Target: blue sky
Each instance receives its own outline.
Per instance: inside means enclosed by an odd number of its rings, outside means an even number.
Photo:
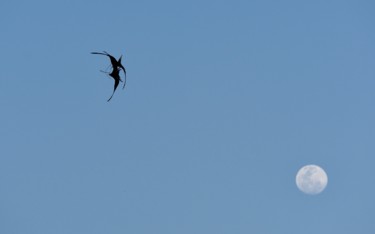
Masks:
[[[125,233],[184,234],[231,233],[294,234],[301,233],[346,234],[375,232],[374,211],[375,113],[375,55],[374,2],[368,1],[142,1],[1,1],[0,6],[1,52],[0,87],[1,118],[0,151],[0,233],[15,234],[69,233],[74,234]],[[301,166],[313,163],[325,168],[330,182],[322,195],[310,196],[300,193],[295,184],[295,175]],[[98,71],[108,66],[109,59],[89,52],[107,50],[116,57],[122,54],[128,74],[126,90],[118,89],[110,103],[105,102],[112,93],[113,81]]]

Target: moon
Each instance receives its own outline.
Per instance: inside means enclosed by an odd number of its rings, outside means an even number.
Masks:
[[[326,172],[320,167],[316,165],[306,165],[299,170],[296,176],[296,184],[299,189],[300,190],[305,193],[311,195],[315,195],[321,193],[326,187],[328,182],[328,178]]]

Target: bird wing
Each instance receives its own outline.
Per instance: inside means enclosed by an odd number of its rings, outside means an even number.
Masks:
[[[107,55],[107,54],[99,52],[91,52],[91,54],[98,54],[103,55]]]
[[[123,90],[125,88],[126,84],[126,71],[124,70],[125,75],[124,77],[124,81]]]
[[[109,102],[111,100],[114,94],[114,92],[113,92],[109,99],[106,101]]]
[[[109,57],[113,68],[117,67],[117,62],[116,58],[109,54],[108,52],[104,51],[103,51],[105,55],[107,55]]]
[[[111,100],[119,84],[120,80],[119,79],[115,79],[114,88],[113,92],[111,96],[107,101],[108,102]]]
[[[91,54],[95,54],[104,55],[109,57],[113,68],[117,67],[117,60],[111,55],[105,51],[102,52],[104,53],[100,52],[91,52]]]
[[[125,88],[126,84],[126,70],[124,66],[123,66],[121,62],[122,58],[122,54],[117,62],[119,67],[123,70],[124,74],[124,81],[123,90]]]

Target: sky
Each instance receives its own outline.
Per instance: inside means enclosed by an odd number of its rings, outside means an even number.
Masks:
[[[375,233],[374,211],[375,115],[375,53],[374,2],[362,0],[272,1],[204,1],[139,0],[135,1],[24,1],[5,0],[0,2],[0,106],[0,234],[99,234],[103,233],[164,234],[224,234],[231,233],[290,234]],[[328,176],[328,186],[321,194],[313,196],[300,192],[295,183],[296,172],[307,163],[322,166]],[[109,58],[89,53],[104,50],[117,57],[123,54],[123,63],[127,70],[127,85],[124,90],[119,88],[111,101],[107,102],[113,90],[113,80],[99,71],[108,68]]]

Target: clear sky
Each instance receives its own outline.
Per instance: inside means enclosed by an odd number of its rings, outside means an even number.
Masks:
[[[150,234],[250,234],[317,234],[370,234],[375,233],[375,177],[373,171],[375,160],[375,65],[375,1],[354,0],[280,1],[171,1],[72,1],[17,1],[5,0],[0,2],[0,101],[1,105],[0,126],[0,233],[9,234]],[[326,170],[329,180],[326,190],[317,196],[304,195],[295,186],[295,174],[305,164],[317,164]],[[107,50],[117,58],[122,54],[128,77],[126,90],[118,89],[110,103],[106,101],[112,93],[113,81],[100,71],[109,65],[109,59],[89,52]]]

